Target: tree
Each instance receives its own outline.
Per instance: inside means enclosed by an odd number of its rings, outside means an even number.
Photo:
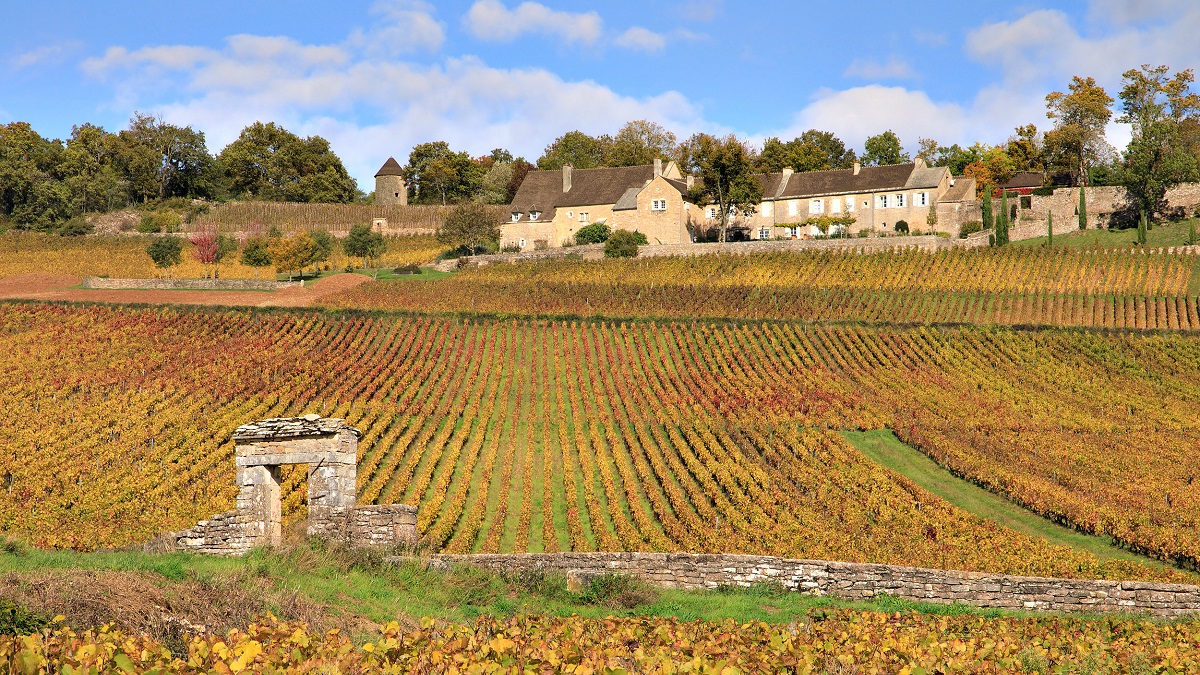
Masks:
[[[221,151],[219,158],[230,179],[230,189],[235,194],[261,200],[328,203],[348,203],[354,201],[357,193],[357,183],[348,173],[339,157],[332,152],[329,142],[320,136],[301,137],[274,123],[255,122],[242,130],[238,138]]]
[[[911,160],[910,155],[904,152],[899,138],[893,131],[889,130],[881,134],[868,138],[865,144],[865,151],[862,157],[862,163],[867,166],[878,166],[907,163]]]
[[[926,219],[927,226],[932,230],[936,229],[939,221],[936,204],[931,202],[928,211]]]
[[[500,236],[500,225],[495,213],[484,205],[473,203],[464,203],[454,207],[436,233],[437,240],[441,243],[471,255],[498,244]]]
[[[1009,242],[1009,211],[1007,197],[1007,191],[1002,190],[1001,205],[1000,213],[995,220],[995,238],[996,246],[1006,246]]]
[[[259,268],[271,266],[272,262],[268,248],[268,241],[261,237],[250,237],[246,242],[242,249],[240,260],[241,264],[251,267],[255,269],[255,277],[257,280]]]
[[[363,260],[363,269],[368,268],[368,261],[382,256],[386,249],[386,243],[382,233],[374,231],[369,224],[362,224],[352,227],[348,235],[343,242],[343,249],[348,256],[359,257]]]
[[[1083,78],[1075,76],[1069,86],[1069,93],[1056,91],[1046,96],[1047,117],[1055,122],[1054,129],[1045,135],[1046,148],[1053,161],[1069,169],[1078,176],[1078,183],[1082,186],[1088,184],[1089,167],[1098,156],[1102,155],[1107,144],[1105,140],[1105,128],[1112,117],[1111,107],[1114,101],[1093,77]]]
[[[917,155],[915,156],[922,159],[930,166],[934,166],[938,158],[941,147],[936,140],[927,138],[919,138]]]
[[[775,137],[768,138],[756,159],[755,166],[757,171],[763,173],[779,173],[784,167],[789,167],[798,172],[802,172],[850,168],[856,159],[854,151],[846,148],[844,143],[832,133],[813,129],[805,132],[798,137],[786,143]]]
[[[151,257],[156,267],[163,270],[169,280],[169,269],[181,262],[182,242],[179,238],[172,236],[155,237],[146,250],[147,254]]]
[[[128,176],[132,197],[138,201],[178,196],[201,196],[200,191],[206,173],[213,160],[206,147],[204,133],[167,123],[160,118],[135,112],[128,129],[118,133],[116,159]]]
[[[1045,168],[1044,155],[1044,138],[1033,123],[1016,127],[1014,136],[1010,137],[1004,148],[1006,154],[1013,164],[1014,171],[1044,172]]]
[[[1087,226],[1087,207],[1085,193],[1085,189],[1082,187],[1079,188],[1079,202],[1077,211],[1079,228],[1081,230],[1086,230]]]
[[[613,140],[607,136],[596,138],[579,131],[571,131],[559,137],[546,147],[542,155],[537,161],[538,168],[545,170],[559,170],[567,163],[578,169],[596,168],[604,165],[607,149]]]
[[[1048,212],[1047,223],[1047,247],[1053,247],[1053,239],[1054,235],[1053,226],[1053,216],[1052,212]]]
[[[991,186],[984,187],[984,194],[981,203],[982,226],[984,230],[991,230],[995,228],[995,223],[993,211],[992,193]]]
[[[319,252],[317,243],[307,233],[297,233],[285,238],[274,239],[268,246],[268,252],[273,265],[279,273],[287,273],[291,281],[294,272],[298,272],[302,270],[314,261]]]
[[[969,148],[965,149],[956,144],[948,147],[939,146],[936,151],[936,158],[930,165],[950,168],[952,175],[965,175],[966,168],[973,163],[982,161],[982,145],[978,143]]]
[[[317,249],[312,261],[315,270],[320,263],[328,260],[338,245],[338,241],[332,234],[325,230],[319,229],[315,229],[308,234],[316,245]]]
[[[689,156],[691,164],[685,168],[691,174],[700,178],[687,196],[687,200],[702,207],[711,204],[717,207],[720,219],[721,241],[726,241],[730,215],[737,213],[753,214],[762,198],[762,187],[752,173],[752,154],[744,142],[732,135],[718,138],[705,134],[697,134],[687,142],[693,149]]]
[[[1148,239],[1147,213],[1143,211],[1139,213],[1137,225],[1136,244],[1140,246],[1146,246]]]
[[[409,161],[404,170],[406,178],[414,193],[413,203],[440,204],[456,203],[472,198],[479,188],[486,170],[465,152],[454,152],[444,140],[416,145],[410,153]]]
[[[192,256],[203,266],[205,277],[209,277],[209,267],[215,267],[220,257],[220,244],[218,240],[218,234],[214,231],[204,231],[193,234],[190,238],[193,247]]]
[[[644,120],[635,120],[628,123],[621,128],[604,151],[603,162],[605,166],[615,167],[649,165],[656,159],[668,159],[675,153],[677,142],[675,134],[655,123]]]
[[[1139,212],[1145,214],[1147,220],[1166,206],[1165,195],[1168,189],[1183,182],[1194,181],[1200,174],[1200,165],[1186,143],[1184,129],[1185,122],[1195,122],[1200,114],[1200,97],[1190,90],[1195,77],[1190,69],[1182,71],[1171,77],[1166,66],[1155,67],[1144,66],[1139,70],[1129,70],[1124,75],[1124,86],[1120,94],[1123,114],[1117,121],[1133,125],[1133,137],[1126,151],[1121,173],[1123,184],[1135,200]]]
[[[610,258],[630,258],[637,257],[639,244],[645,244],[646,240],[644,234],[639,238],[638,233],[622,229],[616,229],[608,238],[605,243],[605,257]]]
[[[486,204],[507,204],[511,202],[511,198],[508,193],[508,187],[512,180],[514,169],[513,162],[494,162],[484,175],[482,179],[480,191],[474,197],[475,201]]]
[[[1193,246],[1197,245],[1197,231],[1195,218],[1189,220],[1189,231],[1185,243],[1189,246]]]
[[[576,244],[580,245],[597,244],[606,242],[612,231],[605,223],[591,223],[579,229],[576,233],[574,238]]]
[[[20,229],[51,230],[55,224],[69,217],[69,196],[63,186],[54,179],[54,172],[63,152],[62,143],[41,137],[27,122],[14,122],[0,126],[0,215],[8,218]]]
[[[70,208],[73,213],[80,214],[117,208],[127,203],[127,183],[122,178],[115,165],[117,137],[100,127],[89,124],[73,126],[72,136],[67,142],[56,169],[69,195]]]
[[[507,197],[505,203],[511,203],[524,180],[524,179],[529,172],[538,168],[523,158],[517,158],[512,164],[512,175],[506,187],[507,193]]]

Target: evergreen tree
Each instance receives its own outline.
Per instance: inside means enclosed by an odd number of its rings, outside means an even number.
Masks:
[[[1048,239],[1047,246],[1052,248],[1053,244],[1053,217],[1052,213],[1048,213],[1048,219],[1047,223],[1048,231]]]
[[[1145,211],[1142,210],[1138,223],[1136,244],[1144,247],[1147,243],[1147,216]]]
[[[1197,232],[1195,219],[1189,220],[1189,230],[1186,243],[1189,246],[1195,246],[1197,243]]]
[[[1001,206],[1001,212],[997,215],[995,223],[996,241],[996,246],[1006,246],[1009,242],[1009,210],[1006,191],[1002,191]]]
[[[1084,231],[1087,227],[1087,209],[1085,193],[1083,187],[1079,187],[1079,192],[1078,217],[1079,229]]]
[[[982,202],[982,224],[983,230],[989,230],[994,229],[995,225],[993,214],[992,192],[990,186],[985,186],[985,191]]]

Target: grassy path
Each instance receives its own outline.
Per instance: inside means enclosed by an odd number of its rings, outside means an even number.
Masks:
[[[1014,530],[1037,537],[1056,545],[1063,545],[1090,552],[1102,560],[1119,559],[1166,567],[1164,562],[1132,553],[1113,544],[1108,538],[1089,535],[1055,523],[953,474],[939,465],[926,455],[899,440],[889,429],[861,432],[842,432],[845,438],[871,460],[906,477],[924,489],[960,508]]]

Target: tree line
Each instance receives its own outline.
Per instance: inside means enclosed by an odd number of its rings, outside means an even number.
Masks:
[[[222,200],[231,198],[302,202],[348,203],[364,197],[327,140],[319,136],[302,138],[275,124],[257,122],[243,129],[238,138],[218,153],[209,152],[204,133],[189,126],[173,125],[153,116],[135,113],[127,128],[113,133],[93,124],[75,125],[68,140],[44,138],[25,121],[0,125],[0,218],[19,228],[46,231],[62,228],[64,224],[83,215],[176,198]]]

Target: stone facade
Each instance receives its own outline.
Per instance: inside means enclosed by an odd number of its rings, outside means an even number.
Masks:
[[[132,289],[137,290],[227,290],[272,291],[295,286],[301,286],[303,282],[282,282],[270,280],[224,279],[126,279],[119,278],[85,277],[82,281],[81,287],[91,289],[116,290]]]
[[[405,505],[356,507],[358,430],[345,425],[342,420],[309,415],[301,418],[274,418],[239,427],[234,434],[239,492],[236,509],[200,522],[193,528],[173,535],[177,548],[203,553],[237,555],[259,546],[278,546],[282,538],[281,489],[281,465],[308,464],[308,535],[343,539],[354,545],[381,545],[412,544],[416,542],[416,508]]]
[[[1057,188],[1052,195],[1034,195],[1010,199],[1010,212],[1016,206],[1017,221],[1010,227],[1010,239],[1014,241],[1045,236],[1047,217],[1053,212],[1055,235],[1064,234],[1079,229],[1078,216],[1079,188]],[[1116,186],[1084,187],[1087,210],[1087,230],[1118,226],[1122,214],[1132,214],[1128,209],[1130,202],[1126,188]],[[1200,206],[1200,183],[1188,183],[1173,188],[1166,193],[1167,209],[1174,216],[1192,216]],[[999,209],[999,200],[994,200],[995,209]]]
[[[1200,614],[1200,587],[1157,583],[1040,578],[871,564],[800,560],[729,554],[644,553],[561,553],[557,554],[517,554],[435,555],[428,562],[435,567],[465,564],[502,572],[551,571],[567,574],[569,583],[578,588],[596,576],[615,573],[633,576],[667,588],[698,589],[773,583],[796,592],[864,600],[882,594],[910,600],[1022,610],[1080,612],[1143,612],[1166,617]]]

